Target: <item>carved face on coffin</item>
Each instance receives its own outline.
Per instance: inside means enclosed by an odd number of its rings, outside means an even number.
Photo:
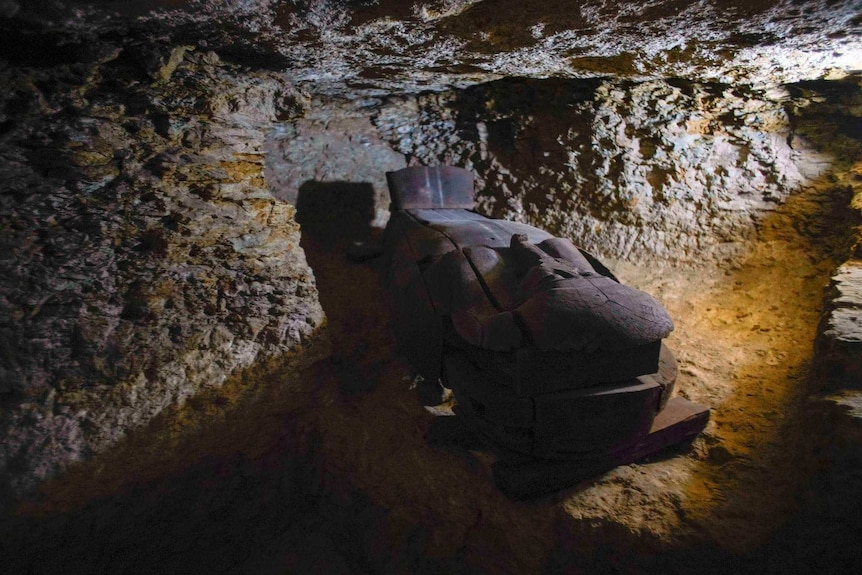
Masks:
[[[470,344],[487,349],[504,351],[531,344],[542,350],[570,350],[584,352],[600,350],[624,350],[660,340],[674,328],[666,311],[648,294],[621,284],[611,277],[598,273],[583,254],[568,240],[552,238],[536,244],[530,243],[524,235],[514,235],[508,248],[471,247],[446,254],[424,273],[435,308],[443,315],[449,315],[456,332]]]

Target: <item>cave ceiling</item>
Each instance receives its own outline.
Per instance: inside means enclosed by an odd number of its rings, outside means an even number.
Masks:
[[[0,0],[0,27],[7,29],[5,51],[23,48],[28,33],[63,32],[58,43],[89,46],[107,38],[146,38],[168,47],[182,45],[218,53],[223,58],[284,73],[292,83],[313,94],[358,98],[461,87],[509,76],[581,78],[614,77],[638,81],[660,78],[684,78],[695,81],[768,86],[822,78],[840,78],[862,68],[862,2],[845,0],[636,0],[549,0],[527,6],[522,0],[179,0]]]

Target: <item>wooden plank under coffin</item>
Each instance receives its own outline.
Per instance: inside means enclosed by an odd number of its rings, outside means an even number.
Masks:
[[[659,452],[668,447],[694,438],[703,430],[709,419],[709,408],[679,397],[670,400],[665,408],[657,415],[647,436],[636,442],[607,454],[589,459],[565,461],[558,461],[538,459],[525,459],[513,461],[498,461],[492,466],[495,483],[510,499],[523,500],[555,492],[606,472],[616,467],[632,463]]]

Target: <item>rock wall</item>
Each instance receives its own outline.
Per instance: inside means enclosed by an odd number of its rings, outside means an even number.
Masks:
[[[826,295],[826,307],[819,327],[816,348],[818,358],[815,373],[825,387],[832,389],[849,388],[859,390],[862,385],[862,160],[862,81],[858,78],[850,78],[842,82],[808,82],[794,88],[803,97],[805,106],[797,111],[797,132],[815,146],[837,159],[830,180],[836,191],[848,199],[850,214],[844,240],[845,248],[842,259],[848,259],[836,271]]]
[[[82,2],[78,0],[6,0],[0,14],[76,28],[97,27],[108,30],[122,25],[125,19],[157,28],[159,34],[170,34],[175,44],[186,43],[192,34],[273,63],[319,94],[345,98],[419,92],[482,83],[503,76],[513,77],[626,78],[638,81],[676,77],[741,85],[774,85],[839,74],[857,68],[862,46],[857,0],[700,0],[686,4],[677,0],[654,0],[638,3],[625,0],[547,0],[526,10],[520,0],[291,0],[136,0],[129,2]]]
[[[102,450],[167,407],[181,402],[202,388],[221,384],[228,375],[258,359],[291,351],[320,329],[324,321],[312,273],[299,246],[299,232],[292,205],[271,196],[263,177],[265,135],[273,123],[301,113],[305,99],[277,75],[224,64],[215,53],[192,46],[167,46],[134,38],[65,45],[48,35],[38,39],[43,51],[20,51],[0,67],[0,260],[0,479],[18,494],[72,462]]]
[[[841,159],[832,176],[833,186],[849,199],[850,216],[845,230],[846,260],[836,271],[826,292],[826,300],[815,343],[815,360],[813,377],[818,393],[814,396],[822,413],[822,420],[830,422],[827,431],[820,439],[819,452],[823,462],[823,470],[812,490],[812,511],[798,522],[830,534],[830,541],[819,554],[833,564],[845,564],[849,570],[856,563],[840,557],[839,549],[853,547],[846,533],[859,532],[860,508],[858,494],[862,492],[862,404],[862,159],[862,82],[857,78],[838,83],[810,82],[796,88],[806,96],[807,107],[800,112],[797,130],[821,149]]]
[[[356,220],[356,228],[362,225],[380,228],[387,222],[389,199],[385,172],[401,169],[407,165],[404,155],[395,150],[385,141],[370,120],[368,111],[354,105],[317,102],[305,117],[292,123],[279,125],[269,135],[266,146],[267,154],[266,179],[275,196],[312,213],[316,210],[327,214],[330,219],[345,222]],[[314,196],[326,197],[328,205],[315,208]],[[355,213],[343,213],[350,210]]]
[[[790,96],[785,90],[762,91],[680,81],[622,82],[512,79],[482,85],[462,91],[431,94],[397,100],[384,107],[373,119],[383,135],[414,164],[449,163],[469,168],[478,174],[479,209],[495,216],[527,222],[571,238],[582,247],[606,256],[634,261],[659,260],[692,263],[708,259],[729,260],[738,255],[762,218],[795,191],[809,184],[828,168],[828,159],[792,137],[791,119],[785,108]]]

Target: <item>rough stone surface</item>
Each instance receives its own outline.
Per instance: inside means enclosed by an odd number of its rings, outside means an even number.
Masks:
[[[800,136],[818,142],[836,158],[838,166],[833,175],[834,184],[847,198],[851,214],[846,227],[848,260],[835,271],[826,294],[825,308],[815,343],[817,354],[815,373],[830,388],[859,388],[862,384],[862,160],[862,94],[857,83],[856,87],[839,84],[831,86],[809,82],[797,89],[810,90],[809,97],[810,104],[805,112],[805,119],[799,127]]]
[[[288,117],[301,109],[301,96],[274,74],[249,72],[222,63],[216,53],[130,42],[123,45],[101,45],[90,61],[35,70],[0,65],[3,86],[0,146],[0,268],[0,435],[0,472],[19,493],[71,462],[103,449],[171,404],[180,403],[203,387],[219,385],[228,375],[260,358],[290,351],[322,326],[324,316],[317,301],[314,279],[301,250],[293,206],[270,195],[263,178],[265,132],[278,117]]]
[[[389,199],[385,172],[397,170],[406,166],[406,158],[383,140],[367,114],[354,110],[352,106],[324,105],[320,103],[303,119],[292,123],[279,125],[270,133],[266,143],[266,151],[270,158],[266,165],[265,176],[275,196],[298,206],[300,210],[308,206],[309,199],[319,195],[331,203],[331,209],[337,209],[341,206],[351,206],[357,210],[357,219],[364,218],[360,223],[382,228],[387,221]],[[338,194],[347,196],[339,200]]]
[[[829,297],[827,303],[828,308],[821,322],[816,343],[818,354],[817,373],[828,386],[842,388],[862,388],[862,261],[850,260],[842,265],[832,279]]]
[[[33,0],[29,2],[7,2],[1,12],[74,29],[115,29],[124,25],[153,26],[177,44],[184,44],[190,32],[232,48],[237,57],[266,59],[304,85],[331,95],[380,95],[390,92],[413,92],[456,85],[464,86],[505,76],[596,78],[609,75],[640,80],[670,77],[735,84],[772,85],[843,74],[849,69],[859,69],[862,52],[858,6],[854,0],[745,0],[681,2],[677,0],[628,1],[624,0],[546,1],[525,9],[519,0],[439,0],[416,2],[397,0],[305,0],[301,1],[249,0],[139,0],[121,3],[104,3],[69,0]]]
[[[792,124],[785,107],[790,95],[781,89],[764,92],[726,86],[657,81],[635,84],[612,82],[506,80],[463,91],[419,96],[383,106],[374,121],[384,136],[415,163],[463,165],[478,174],[479,209],[494,216],[522,221],[572,239],[576,244],[611,257],[639,260],[701,261],[714,258],[728,260],[739,254],[745,240],[752,238],[757,222],[795,191],[809,184],[829,166],[827,158],[803,145],[792,146]]]

